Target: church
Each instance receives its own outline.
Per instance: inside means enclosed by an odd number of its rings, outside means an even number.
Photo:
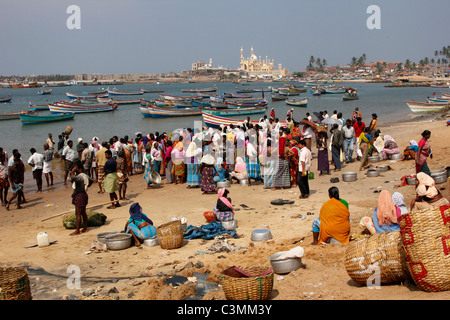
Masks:
[[[278,78],[283,76],[287,74],[287,70],[282,68],[282,64],[278,64],[278,69],[274,69],[274,59],[271,60],[266,56],[265,60],[261,60],[261,56],[257,57],[254,53],[253,45],[251,48],[251,53],[250,57],[244,58],[243,49],[241,46],[240,59],[240,68],[237,70],[243,71],[247,73],[249,77],[270,78]]]

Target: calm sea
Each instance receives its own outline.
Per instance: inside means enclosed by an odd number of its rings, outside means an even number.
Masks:
[[[195,117],[164,119],[145,118],[140,114],[139,105],[120,105],[116,111],[112,112],[76,115],[74,119],[69,121],[46,124],[39,124],[22,126],[20,120],[0,121],[0,146],[11,155],[12,149],[17,148],[22,155],[27,159],[29,155],[29,148],[34,147],[41,153],[48,133],[52,133],[56,143],[59,134],[69,125],[74,129],[71,136],[75,143],[80,136],[85,141],[90,142],[93,136],[97,136],[101,141],[106,140],[115,135],[122,137],[126,135],[133,139],[136,132],[141,132],[145,134],[153,132],[169,132],[179,128],[185,128],[194,127],[194,121],[202,121],[201,117]],[[294,119],[302,119],[308,111],[315,118],[312,113],[327,110],[330,116],[334,110],[342,112],[344,118],[350,117],[356,106],[362,112],[364,121],[368,124],[371,113],[377,113],[381,123],[410,120],[412,114],[405,102],[406,100],[425,101],[428,96],[432,96],[437,89],[428,87],[406,88],[386,88],[385,84],[365,83],[353,83],[336,83],[336,85],[350,86],[358,90],[361,99],[354,101],[343,101],[340,94],[325,94],[319,97],[315,97],[308,91],[295,98],[308,97],[309,101],[306,108],[294,107]],[[54,87],[51,95],[37,95],[38,88],[24,88],[18,89],[0,88],[0,96],[13,95],[12,102],[0,104],[0,113],[29,109],[29,103],[36,104],[44,104],[67,99],[65,92],[77,93],[102,91],[108,86],[66,86],[64,87]],[[185,89],[197,89],[217,86],[217,94],[236,91],[238,87],[243,89],[254,88],[282,87],[282,82],[270,83],[262,83],[251,83],[247,86],[243,86],[232,83],[207,83],[149,84],[117,85],[117,90],[124,92],[133,92],[138,91],[142,88],[149,89],[164,89],[166,94],[175,95],[191,95],[180,90]],[[273,106],[280,120],[284,120],[287,112],[291,107],[283,101],[271,101],[269,92],[264,92],[265,97],[269,102],[268,114]],[[158,93],[145,93],[144,95],[116,97],[124,99],[143,98],[148,100],[158,98]],[[252,119],[257,120],[263,115],[253,115]],[[260,92],[253,95],[258,98],[262,96]],[[49,114],[49,111],[41,111],[40,114]]]

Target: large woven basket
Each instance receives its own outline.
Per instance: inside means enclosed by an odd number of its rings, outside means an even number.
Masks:
[[[266,267],[252,267],[240,269],[235,267],[231,267],[222,272],[221,281],[221,286],[228,300],[268,300],[273,288],[274,272]]]
[[[7,267],[5,268],[0,268],[0,300],[31,300],[32,298],[29,279],[27,270],[25,268],[17,267]]]
[[[401,234],[402,246],[404,253],[408,270],[418,287],[422,290],[428,292],[444,291],[450,289],[450,205],[421,210],[402,215],[399,219]]]
[[[358,241],[348,246],[345,255],[345,267],[348,274],[352,280],[362,285],[370,285],[378,283],[383,284],[397,282],[407,278],[405,259],[402,253],[400,231],[393,232],[383,232]]]
[[[181,222],[180,220],[175,220],[168,223],[163,224],[157,228],[157,235],[160,246],[163,249],[169,249],[167,250],[173,249],[180,248],[182,245],[184,237],[183,236],[183,232]]]

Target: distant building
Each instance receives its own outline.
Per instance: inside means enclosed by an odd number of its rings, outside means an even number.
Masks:
[[[287,74],[287,70],[282,68],[282,64],[278,64],[278,69],[274,69],[274,60],[269,60],[267,56],[266,56],[265,60],[261,60],[261,56],[257,57],[254,53],[253,45],[251,48],[251,53],[250,57],[244,58],[243,52],[243,48],[241,46],[240,57],[240,68],[237,70],[243,71],[247,73],[249,77],[281,77]]]
[[[212,59],[211,57],[208,64],[201,60],[194,63],[192,63],[192,71],[213,70],[211,71],[224,71],[228,69],[221,66],[216,67],[213,67]]]

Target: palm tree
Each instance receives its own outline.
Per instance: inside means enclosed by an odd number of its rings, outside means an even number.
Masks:
[[[351,64],[352,66],[356,65],[357,61],[357,58],[356,57],[352,57]]]

